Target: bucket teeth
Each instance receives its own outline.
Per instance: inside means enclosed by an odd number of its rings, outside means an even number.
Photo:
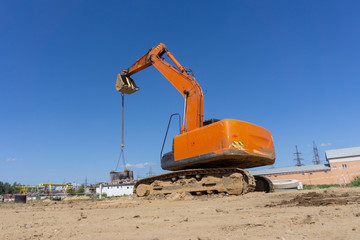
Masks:
[[[118,73],[116,84],[116,90],[123,93],[127,94],[131,94],[139,90],[139,89],[136,85],[133,79],[127,76],[126,76],[119,74]]]

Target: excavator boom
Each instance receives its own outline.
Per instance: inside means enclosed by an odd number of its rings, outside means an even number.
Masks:
[[[152,63],[151,59],[154,58],[161,58],[162,56],[167,50],[166,46],[164,44],[160,43],[160,44],[153,48],[149,49],[149,51],[140,58],[131,66],[127,69],[122,71],[122,75],[130,76],[152,65]]]
[[[185,121],[183,124],[181,132],[187,132],[203,126],[203,93],[201,87],[197,82],[180,64],[170,52],[167,52],[167,47],[161,43],[160,44],[152,48],[144,55],[140,58],[131,66],[127,69],[123,70],[121,75],[120,73],[117,78],[116,89],[119,91],[127,94],[131,94],[139,90],[134,81],[130,76],[152,65],[162,73],[165,77],[182,95],[185,101],[185,115],[184,117]],[[168,57],[173,61],[177,68],[176,68],[161,58],[166,51]]]

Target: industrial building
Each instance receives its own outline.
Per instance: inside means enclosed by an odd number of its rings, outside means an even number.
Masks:
[[[110,173],[110,180],[109,182],[101,183],[97,184],[96,189],[96,194],[102,195],[105,194],[109,197],[116,196],[132,195],[135,183],[135,181],[133,178],[133,171],[131,171],[127,169],[123,170],[125,171],[118,172],[112,171]]]
[[[135,184],[134,182],[130,182],[128,183],[108,184],[99,184],[96,188],[96,194],[99,194],[100,196],[101,190],[103,195],[105,193],[108,197],[117,196],[132,195],[133,193],[133,189]]]
[[[295,179],[307,185],[332,184],[349,184],[356,176],[360,176],[360,147],[352,147],[354,148],[349,148],[330,150],[326,151],[325,154],[327,163],[318,165],[304,166],[283,168],[249,171],[255,175],[262,175],[269,178],[270,180]]]

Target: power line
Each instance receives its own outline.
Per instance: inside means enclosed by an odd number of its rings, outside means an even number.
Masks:
[[[303,160],[304,159],[300,158],[301,153],[298,151],[297,145],[295,146],[296,148],[296,152],[293,154],[297,157],[294,159],[296,162],[296,166],[301,167],[299,166],[303,166],[302,162],[301,164],[301,160]]]
[[[314,156],[313,161],[314,165],[317,165],[321,163],[321,161],[318,153],[318,149],[314,141],[313,142],[313,150]]]
[[[124,141],[124,93],[122,93],[122,128],[121,145],[121,150],[117,163],[115,170],[116,171],[117,171],[120,160],[121,159],[122,159],[123,167],[124,170],[127,170],[126,165],[124,151],[125,146]]]

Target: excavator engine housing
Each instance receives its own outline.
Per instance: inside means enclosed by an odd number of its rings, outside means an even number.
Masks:
[[[270,132],[262,127],[247,122],[231,119],[225,119],[223,120],[214,122],[200,128],[178,135],[174,139],[174,150],[163,155],[161,161],[161,167],[166,170],[179,170],[195,168],[210,168],[223,167],[248,168],[274,164],[275,158],[275,154],[273,140]]]

